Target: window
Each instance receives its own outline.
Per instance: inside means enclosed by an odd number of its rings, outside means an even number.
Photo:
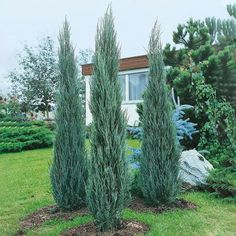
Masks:
[[[123,101],[126,101],[126,76],[124,75],[120,75],[118,76],[120,81],[121,87],[121,89]]]
[[[121,88],[123,100],[123,102],[129,102],[142,100],[142,96],[147,82],[147,72],[140,72],[138,73],[131,73],[119,75],[119,79],[121,84]]]
[[[142,100],[142,95],[144,91],[146,84],[146,77],[147,77],[146,73],[137,73],[133,74],[129,74],[129,99],[130,101],[137,100]]]

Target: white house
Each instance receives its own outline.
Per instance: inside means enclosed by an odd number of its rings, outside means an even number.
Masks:
[[[122,108],[126,111],[128,118],[128,125],[137,126],[139,121],[139,117],[136,111],[136,104],[142,102],[142,95],[144,91],[147,82],[148,70],[148,60],[146,55],[139,56],[126,58],[121,59],[120,63],[119,74],[118,78],[120,79],[122,90],[123,100],[122,104]],[[89,109],[90,93],[90,81],[92,73],[93,68],[93,64],[87,64],[82,66],[82,73],[85,77],[86,85],[86,126],[92,122],[92,117],[91,113]]]

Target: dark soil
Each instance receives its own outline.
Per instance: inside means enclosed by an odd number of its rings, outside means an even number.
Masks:
[[[83,216],[89,214],[88,208],[84,208],[72,212],[68,212],[62,211],[54,205],[52,205],[40,209],[27,216],[24,220],[21,221],[19,229],[16,235],[21,236],[25,235],[25,231],[28,229],[40,227],[44,222],[55,219],[68,220],[72,220],[77,216]],[[122,228],[114,232],[108,232],[105,234],[98,234],[95,227],[94,223],[89,223],[69,230],[62,234],[64,236],[78,235],[85,236],[95,236],[99,235],[116,236],[129,236],[134,235],[137,233],[144,233],[149,230],[149,227],[143,223],[131,220],[126,220],[122,222]],[[135,197],[129,207],[129,208],[135,211],[140,212],[144,212],[163,213],[169,211],[173,211],[185,209],[196,209],[197,205],[193,203],[187,201],[183,199],[178,199],[173,203],[169,205],[160,205],[157,207],[150,206],[146,204],[142,198]]]
[[[187,201],[183,199],[178,199],[174,202],[168,205],[159,205],[158,207],[152,206],[147,205],[142,198],[135,197],[137,198],[134,198],[130,206],[128,207],[131,209],[138,212],[148,212],[159,213],[163,213],[169,211],[173,211],[187,209],[196,209],[197,207],[197,205],[191,202]]]
[[[138,234],[143,234],[149,230],[149,226],[143,223],[132,220],[124,220],[123,222],[122,220],[121,228],[115,231],[109,231],[101,233],[97,232],[96,229],[94,222],[92,222],[78,226],[78,227],[70,229],[61,234],[63,235],[61,236],[132,236]]]
[[[81,216],[85,215],[89,213],[87,208],[82,208],[78,210],[70,212],[61,211],[59,208],[54,205],[52,205],[40,209],[27,216],[24,220],[22,220],[20,224],[20,228],[18,231],[17,235],[24,235],[25,230],[27,229],[36,228],[40,226],[46,221],[54,219],[71,220],[77,216]]]

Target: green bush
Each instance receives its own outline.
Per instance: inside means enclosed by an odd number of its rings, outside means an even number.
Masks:
[[[208,184],[209,182],[208,188],[214,195],[225,198],[227,199],[225,200],[236,201],[236,152],[235,148],[229,145],[220,145],[214,144],[208,146],[209,155],[205,157],[212,163],[215,168],[210,174],[208,178]]]
[[[13,117],[6,116],[4,117],[0,117],[0,121],[3,122],[1,121],[7,122],[5,121],[19,122],[23,122],[27,121],[27,118],[25,116],[21,116]]]
[[[7,121],[5,122],[1,121],[0,124],[0,153],[5,152],[14,152],[39,148],[52,146],[52,142],[53,134],[44,124],[45,123],[41,121],[23,122],[19,122]]]
[[[1,119],[0,123],[0,127],[25,127],[30,126],[28,127],[37,126],[43,126],[46,124],[42,121],[23,121],[19,122],[19,121],[10,120],[2,121]]]
[[[222,197],[229,201],[233,201],[236,202],[236,172],[228,168],[222,169],[224,168],[216,168],[215,170],[211,172],[210,176],[208,177],[209,189],[213,194],[217,196]]]
[[[55,131],[56,129],[56,125],[55,121],[46,121],[45,123],[47,128],[52,131]]]

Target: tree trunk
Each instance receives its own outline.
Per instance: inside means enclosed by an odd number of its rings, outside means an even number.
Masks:
[[[49,106],[47,102],[45,103],[46,109],[45,107],[46,114],[46,118],[49,119]]]

